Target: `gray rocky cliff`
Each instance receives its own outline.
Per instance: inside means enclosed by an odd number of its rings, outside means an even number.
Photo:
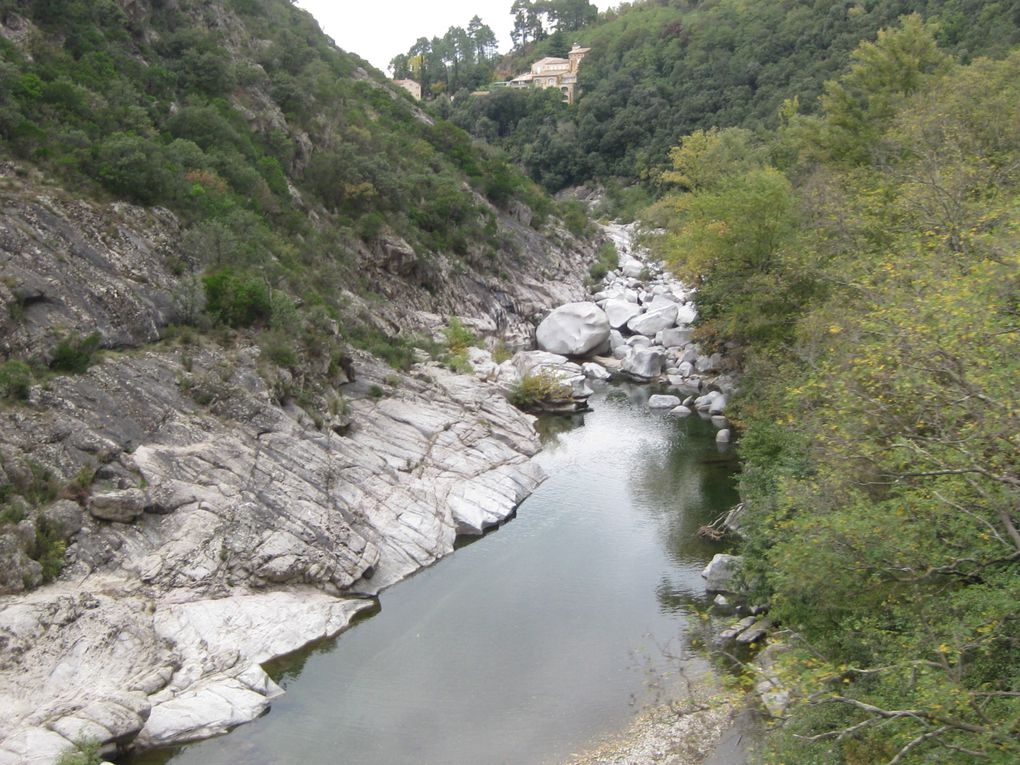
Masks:
[[[106,749],[156,745],[212,735],[260,715],[278,691],[259,663],[341,630],[381,589],[452,552],[457,533],[478,533],[505,520],[543,477],[530,459],[539,447],[530,419],[509,405],[497,386],[423,362],[401,377],[363,352],[353,351],[357,383],[338,378],[335,399],[301,407],[279,394],[256,345],[241,332],[223,343],[206,336],[188,343],[160,340],[168,323],[180,320],[182,280],[175,272],[180,225],[170,212],[77,200],[3,167],[0,243],[0,346],[4,353],[47,360],[60,337],[98,332],[106,352],[84,375],[55,375],[33,385],[27,401],[0,406],[0,484],[28,485],[42,472],[65,489],[28,511],[68,537],[64,569],[56,581],[34,589],[39,566],[12,553],[3,563],[13,572],[0,599],[0,763],[52,762],[76,740],[100,740]],[[363,253],[380,301],[350,295],[351,306],[384,328],[437,330],[454,313],[484,334],[530,343],[537,314],[584,295],[579,275],[589,254],[560,229],[553,242],[509,216],[500,217],[499,230],[513,244],[500,277],[438,261],[439,288],[428,292],[409,277],[418,254],[405,252],[379,262]],[[19,549],[15,530],[0,539],[0,556]]]

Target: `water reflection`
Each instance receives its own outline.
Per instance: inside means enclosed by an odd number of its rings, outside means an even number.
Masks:
[[[553,451],[562,447],[562,436],[571,431],[584,426],[584,414],[575,414],[571,415],[547,415],[539,418],[535,426],[544,450]]]

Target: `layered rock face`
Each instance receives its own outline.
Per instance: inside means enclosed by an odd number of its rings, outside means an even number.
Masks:
[[[258,664],[340,630],[383,588],[451,552],[457,534],[477,534],[505,520],[543,477],[530,459],[539,447],[530,419],[512,407],[491,378],[456,375],[428,361],[401,376],[360,351],[352,352],[358,380],[336,388],[334,402],[285,403],[254,343],[242,334],[223,344],[204,338],[190,344],[157,342],[166,324],[181,318],[180,283],[170,269],[181,225],[166,211],[80,202],[8,174],[0,217],[0,339],[4,353],[48,360],[56,332],[81,335],[97,331],[107,352],[83,375],[59,375],[32,386],[27,402],[0,406],[0,484],[28,485],[43,474],[65,486],[65,495],[28,509],[67,539],[64,570],[56,582],[25,593],[40,580],[40,565],[23,554],[34,542],[33,516],[0,534],[0,557],[10,578],[0,599],[0,763],[53,763],[76,739],[98,739],[106,748],[159,745],[211,735],[258,716],[278,691]],[[515,243],[517,273],[504,281],[470,271],[457,272],[433,294],[383,268],[367,271],[387,301],[370,304],[352,293],[349,304],[383,330],[438,329],[456,312],[478,333],[534,341],[534,316],[584,295],[579,274],[586,253],[552,245],[528,227],[504,215],[499,229]]]
[[[353,426],[347,436],[319,430],[301,410],[281,411],[254,370],[254,353],[237,352],[221,405],[203,406],[189,399],[176,382],[176,353],[148,352],[106,362],[82,377],[64,379],[40,397],[44,411],[2,421],[5,448],[29,448],[28,438],[40,440],[36,453],[53,463],[71,462],[80,453],[105,455],[90,512],[68,553],[69,564],[58,584],[0,602],[0,731],[0,762],[20,762],[32,752],[57,752],[80,732],[112,744],[133,739],[147,745],[205,737],[258,715],[277,691],[257,663],[339,630],[368,601],[349,598],[351,593],[373,593],[452,551],[457,533],[477,533],[504,520],[543,477],[530,459],[539,447],[530,422],[493,389],[435,366],[422,366],[386,398],[351,401]],[[142,517],[107,520],[111,507],[143,505]],[[192,361],[196,375],[222,359],[211,350]],[[366,380],[380,379],[386,370],[361,360]]]

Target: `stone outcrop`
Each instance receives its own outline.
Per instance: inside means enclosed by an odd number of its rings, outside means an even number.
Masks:
[[[386,398],[350,400],[354,426],[346,438],[315,426],[306,414],[278,409],[255,369],[256,355],[242,350],[232,357],[223,403],[200,406],[176,382],[182,373],[177,352],[148,352],[106,362],[82,377],[54,379],[44,410],[0,418],[7,453],[39,438],[38,454],[52,464],[72,464],[79,455],[104,454],[100,471],[136,485],[93,494],[85,519],[65,507],[51,510],[72,526],[84,523],[70,547],[63,581],[40,590],[0,601],[0,732],[0,763],[19,760],[26,746],[49,752],[57,739],[85,733],[111,747],[129,740],[150,746],[212,735],[261,714],[277,690],[257,664],[339,630],[369,601],[350,596],[371,594],[451,552],[457,533],[479,533],[507,518],[543,477],[530,458],[539,447],[529,419],[508,404],[498,390],[434,365],[424,366]],[[389,372],[363,357],[359,365],[368,386]],[[192,359],[194,375],[222,361],[212,350]]]

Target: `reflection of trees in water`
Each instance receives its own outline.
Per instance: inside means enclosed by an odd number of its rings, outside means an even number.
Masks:
[[[544,451],[551,452],[558,450],[562,446],[561,437],[565,434],[585,425],[584,414],[574,415],[542,415],[535,424],[535,428],[539,436]]]
[[[681,420],[666,420],[657,425],[667,431],[665,442],[645,442],[635,457],[635,466],[627,487],[635,506],[658,524],[662,542],[671,559],[680,565],[695,560],[708,560],[720,548],[698,537],[697,530],[704,524],[710,522],[738,501],[734,478],[736,463],[732,455],[719,453],[715,443],[715,427],[695,416]]]
[[[663,575],[656,589],[656,597],[659,602],[661,610],[666,613],[689,613],[697,611],[703,611],[710,605],[704,594],[694,592],[680,582]]]
[[[296,651],[269,661],[263,665],[263,670],[279,685],[285,689],[288,680],[295,679],[300,676],[309,658],[316,655],[329,653],[334,649],[338,636],[334,636],[310,644]],[[360,622],[378,614],[381,610],[381,605],[377,599],[372,608],[367,608],[355,615],[348,626],[344,631],[354,628]]]

